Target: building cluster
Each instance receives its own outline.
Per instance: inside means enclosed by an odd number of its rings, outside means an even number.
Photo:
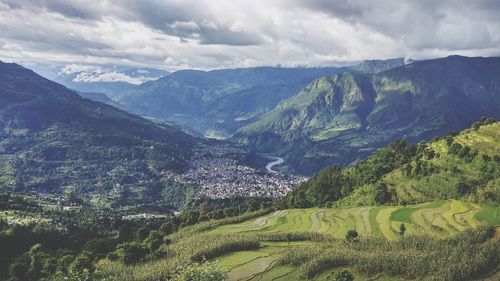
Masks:
[[[167,176],[178,182],[192,185],[196,185],[200,187],[197,197],[222,198],[237,196],[272,197],[277,198],[282,197],[292,190],[293,187],[303,181],[303,178],[289,176],[266,172],[264,169],[258,169],[242,164],[240,160],[246,151],[226,145],[206,147],[205,151],[198,153],[199,157],[194,158],[190,164],[189,170],[182,174],[167,173]]]

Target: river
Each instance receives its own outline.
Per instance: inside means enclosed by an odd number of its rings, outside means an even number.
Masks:
[[[280,164],[284,163],[284,159],[279,157],[268,156],[273,159],[274,159],[273,161],[268,163],[266,166],[266,170],[269,172],[273,173],[277,173],[277,171],[276,171],[271,168],[277,165],[281,165]]]

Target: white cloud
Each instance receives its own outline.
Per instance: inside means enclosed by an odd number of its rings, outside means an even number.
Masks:
[[[76,76],[72,81],[75,82],[83,82],[87,83],[98,82],[126,82],[131,84],[138,85],[148,81],[156,79],[157,78],[141,76],[137,77],[132,77],[126,74],[114,71],[112,72],[101,73],[97,72],[79,72]]]
[[[186,68],[206,69],[268,65],[320,65],[333,64],[343,61],[397,57],[425,58],[455,54],[491,56],[500,54],[500,3],[486,0],[468,1],[464,0],[418,1],[379,0],[375,1],[283,0],[270,1],[260,0],[170,0],[166,1],[150,0],[103,0],[90,6],[86,0],[0,0],[0,59],[9,61],[59,63],[71,65],[66,71],[77,71],[77,66],[94,75],[80,79],[130,79],[101,68],[109,65],[137,67],[148,67],[175,70]],[[90,67],[101,67],[100,72]]]

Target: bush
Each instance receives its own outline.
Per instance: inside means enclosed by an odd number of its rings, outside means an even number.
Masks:
[[[148,252],[142,245],[136,242],[130,242],[132,243],[128,243],[120,244],[115,252],[119,260],[125,264],[128,265],[139,263],[146,255]]]
[[[352,273],[347,270],[341,270],[343,271],[338,271],[335,275],[335,280],[338,281],[353,281],[354,279],[354,277]]]
[[[359,235],[358,234],[356,230],[349,230],[346,234],[345,239],[349,242],[355,242],[358,238]]]
[[[206,262],[202,264],[193,263],[184,267],[174,276],[173,280],[178,281],[221,281],[226,280],[226,272],[222,271],[220,267],[217,263],[213,262]]]

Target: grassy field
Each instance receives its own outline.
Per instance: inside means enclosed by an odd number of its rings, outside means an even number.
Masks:
[[[383,236],[388,239],[398,239],[399,225],[404,222],[408,234],[427,234],[440,238],[444,238],[470,227],[476,227],[482,223],[493,225],[500,225],[500,208],[486,206],[482,207],[478,205],[454,200],[438,201],[404,207],[400,206],[394,207],[359,207],[343,209],[320,209],[316,208],[306,209],[294,209],[277,211],[262,217],[238,224],[223,225],[211,231],[215,233],[246,233],[251,234],[294,231],[299,232],[308,231],[331,235],[336,238],[343,238],[347,231],[353,229],[363,236]]]
[[[343,238],[348,230],[355,229],[361,236],[384,237],[391,241],[400,238],[399,227],[403,222],[407,230],[405,235],[413,234],[418,235],[426,234],[439,238],[445,238],[470,228],[475,228],[482,224],[500,226],[500,207],[481,206],[454,200],[444,200],[421,204],[406,206],[361,207],[342,209],[295,209],[276,211],[267,215],[236,224],[223,225],[209,231],[209,233],[221,235],[231,233],[245,234],[253,236],[272,233],[309,231],[330,235],[336,238]],[[243,251],[230,254],[217,258],[223,269],[227,271],[229,280],[295,280],[299,279],[297,268],[289,265],[278,265],[277,261],[285,249],[300,247],[314,247],[314,242],[266,242],[257,250]],[[318,276],[316,280],[329,280],[334,272],[328,271]],[[384,280],[385,276],[380,276],[379,280]],[[362,280],[362,276],[357,277]]]

